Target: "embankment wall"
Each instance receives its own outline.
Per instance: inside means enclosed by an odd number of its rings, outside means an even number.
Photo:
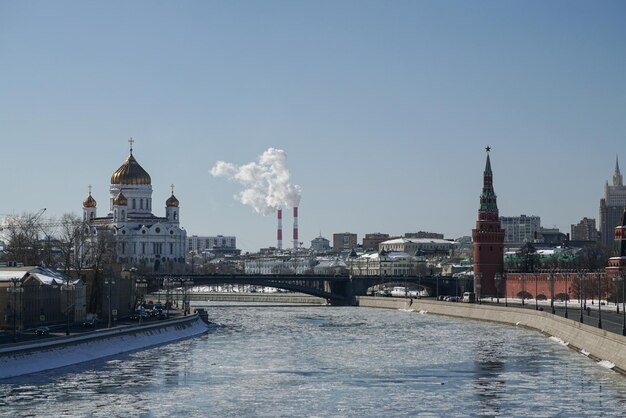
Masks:
[[[80,334],[75,336],[51,338],[40,341],[8,345],[0,348],[0,379],[68,366],[122,353],[141,349],[195,336],[207,332],[210,327],[200,319],[198,315],[193,315],[187,317],[138,326],[119,327]]]
[[[358,297],[358,306],[365,307],[396,309],[412,309],[429,313],[449,316],[502,323],[527,327],[558,338],[567,343],[569,347],[586,354],[593,359],[597,361],[605,360],[615,365],[614,370],[626,375],[626,337],[569,319],[559,317],[548,312],[512,307],[461,303],[416,299],[410,305],[410,299],[402,298]]]

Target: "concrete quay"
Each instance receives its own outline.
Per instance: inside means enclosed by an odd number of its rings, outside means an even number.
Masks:
[[[569,347],[584,354],[596,361],[607,361],[614,365],[612,369],[626,376],[626,337],[586,324],[582,324],[573,319],[567,319],[554,315],[549,312],[513,307],[486,305],[418,299],[411,300],[407,298],[358,297],[358,306],[365,307],[395,309],[411,309],[441,315],[502,323],[530,328],[560,339]]]

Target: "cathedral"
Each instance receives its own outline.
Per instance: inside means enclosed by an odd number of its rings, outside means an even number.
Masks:
[[[165,217],[155,216],[152,212],[153,204],[151,178],[134,157],[131,138],[129,155],[123,164],[112,174],[110,184],[109,211],[106,216],[98,217],[96,200],[91,196],[91,189],[83,204],[83,220],[88,225],[89,239],[94,245],[99,234],[110,233],[115,244],[115,260],[125,267],[135,267],[145,271],[179,272],[184,270],[186,249],[186,232],[180,225],[179,201],[174,195],[172,185],[172,192],[165,202]]]

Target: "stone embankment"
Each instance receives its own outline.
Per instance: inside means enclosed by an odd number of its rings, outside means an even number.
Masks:
[[[196,302],[206,301],[211,302],[243,302],[266,303],[304,304],[311,304],[324,305],[327,303],[325,299],[300,293],[249,293],[227,292],[208,292],[206,293],[192,293],[190,296],[191,301]]]
[[[200,335],[217,326],[207,323],[197,314],[175,319],[140,325],[118,327],[74,335],[46,339],[39,341],[6,345],[0,348],[0,379],[18,376],[41,371],[53,369],[132,351],[138,350]]]
[[[588,356],[596,361],[604,361],[613,364],[612,369],[626,375],[626,337],[585,324],[553,315],[549,312],[510,307],[449,302],[419,299],[413,300],[412,304],[409,299],[402,298],[358,297],[358,306],[365,307],[396,309],[410,309],[435,314],[464,318],[502,323],[530,328],[560,339],[570,347]]]

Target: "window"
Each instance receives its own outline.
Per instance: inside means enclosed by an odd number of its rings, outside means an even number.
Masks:
[[[140,209],[143,209],[143,198],[141,198],[140,201]]]
[[[136,200],[134,197],[132,200],[132,208],[135,209],[136,209]]]

